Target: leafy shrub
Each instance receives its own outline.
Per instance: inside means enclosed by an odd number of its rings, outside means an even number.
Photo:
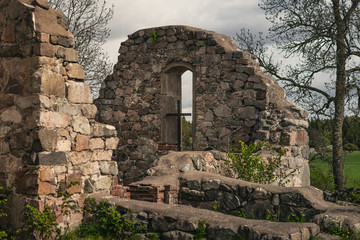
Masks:
[[[275,212],[274,210],[267,210],[267,215],[266,213],[265,220],[266,220],[274,222],[279,222],[279,214],[280,216],[279,212]]]
[[[231,161],[225,161],[225,163],[237,173],[240,179],[251,182],[266,184],[272,183],[278,180],[278,184],[282,186],[286,185],[288,182],[287,177],[295,173],[296,169],[287,175],[282,167],[282,156],[284,156],[286,152],[283,147],[277,148],[272,145],[267,141],[260,141],[246,146],[244,142],[240,141],[238,143],[240,147],[232,149],[229,151],[228,155]],[[262,150],[266,150],[270,151],[271,156],[266,159],[263,159]],[[278,174],[275,173],[275,170],[278,171]]]
[[[127,220],[132,218],[131,212],[126,216],[122,215],[117,211],[115,207],[112,207],[108,201],[104,201],[100,202],[98,209],[94,209],[89,206],[92,203],[94,203],[94,199],[87,199],[84,209],[89,212],[93,213],[95,217],[95,222],[89,225],[80,227],[79,231],[82,237],[94,235],[101,236],[106,238],[110,237],[114,237],[123,239],[126,237],[126,233],[131,233],[128,237],[133,239],[136,233],[138,233],[147,228],[147,226],[138,225],[133,221]]]
[[[207,237],[206,225],[204,224],[206,224],[206,220],[198,220],[198,226],[195,232],[194,236],[194,240],[206,239]]]
[[[52,214],[51,209],[49,206],[45,206],[43,212],[41,212],[37,209],[29,205],[26,205],[25,219],[28,227],[25,229],[29,236],[33,236],[37,239],[50,239],[54,237],[54,235],[57,236],[60,234],[60,228],[59,230],[58,225],[56,222],[56,217]]]
[[[76,209],[76,205],[72,204],[72,202],[70,199],[72,195],[68,192],[69,188],[70,188],[76,185],[78,185],[81,183],[78,181],[71,181],[65,188],[60,184],[59,188],[58,189],[58,194],[61,198],[62,196],[62,203],[60,206],[62,214],[63,212],[66,216],[67,215],[69,214],[71,210],[75,210],[75,212],[79,212]]]
[[[324,191],[328,191],[332,192],[335,191],[334,177],[332,172],[330,171],[332,170],[327,170],[323,168],[317,166],[313,166],[311,163],[310,168],[310,179],[311,185],[315,187]]]
[[[293,212],[294,213],[291,213],[288,217],[288,222],[305,222],[305,218],[304,220],[305,215],[302,213],[297,214]]]

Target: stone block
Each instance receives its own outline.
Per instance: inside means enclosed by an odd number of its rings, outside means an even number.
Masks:
[[[67,81],[67,97],[70,102],[75,103],[92,103],[92,98],[89,86],[87,83],[81,82]]]
[[[90,119],[94,119],[96,115],[97,111],[97,107],[95,105],[91,104],[82,104],[80,107],[82,115],[87,118]]]
[[[98,190],[110,190],[111,188],[111,186],[112,182],[111,177],[101,176],[103,177],[99,177],[95,182],[95,189]]]
[[[79,152],[71,152],[70,155],[70,160],[73,165],[77,165],[88,162],[91,160],[92,154],[91,152],[83,151]]]
[[[111,161],[113,152],[112,150],[96,150],[92,152],[94,153],[93,154],[91,160],[92,161]]]
[[[57,143],[56,149],[57,151],[66,152],[70,152],[71,150],[71,141],[69,140],[59,140]]]
[[[219,117],[230,117],[231,115],[231,110],[226,104],[222,104],[217,106],[214,108],[214,114]]]
[[[39,169],[39,177],[40,181],[44,182],[48,182],[54,184],[55,184],[55,174],[54,170],[52,166],[48,166]]]
[[[203,191],[204,190],[218,190],[220,186],[220,180],[216,179],[212,179],[214,180],[211,180],[202,184]]]
[[[33,95],[29,95],[31,96],[19,96],[17,97],[15,102],[18,107],[23,110],[31,107],[35,108],[39,107],[40,103],[40,101],[39,96]]]
[[[6,95],[2,97],[0,97],[0,109],[8,108],[9,107],[13,105],[14,103],[14,97],[10,95]]]
[[[86,176],[86,175],[90,175],[99,174],[100,172],[99,166],[98,162],[91,162],[87,164],[83,167],[83,169],[82,174]]]
[[[54,57],[55,55],[55,49],[53,45],[49,43],[38,43],[34,45],[34,53],[39,56]]]
[[[74,104],[62,103],[61,104],[57,104],[57,111],[60,113],[69,114],[67,115],[76,116],[81,114],[81,112],[78,104]]]
[[[37,37],[36,35],[37,41],[42,42],[48,43],[50,42],[50,38],[49,34],[45,33],[37,33]]]
[[[106,141],[106,149],[111,150],[112,150],[116,149],[119,141],[119,139],[115,137],[111,137],[113,138],[107,138]]]
[[[115,177],[118,173],[118,169],[117,164],[115,161],[103,161],[101,162],[100,163],[100,170],[102,174],[109,175],[115,175]]]
[[[14,21],[9,21],[8,23],[3,30],[1,40],[5,43],[12,43],[16,41],[16,22]]]
[[[11,127],[5,126],[4,127],[0,127],[0,139],[3,138],[5,138],[10,131],[12,130]]]
[[[45,127],[52,128],[63,128],[67,127],[70,123],[69,116],[64,114],[62,114],[55,112],[40,112],[40,117],[39,119],[40,125]]]
[[[117,132],[114,126],[103,124],[96,122],[92,127],[92,136],[97,137],[109,137],[116,136],[117,134]]]
[[[78,182],[80,183],[73,186],[68,189],[68,193],[73,194],[77,193],[81,193],[82,186],[81,185],[81,173],[75,173],[68,176],[67,175],[66,182],[66,186],[67,186],[73,182]]]
[[[91,131],[90,130],[90,125],[88,119],[84,117],[80,116],[75,116],[72,118],[72,122],[74,131],[79,133],[89,135]]]
[[[0,115],[0,119],[5,122],[20,123],[22,119],[22,115],[21,114],[15,107],[12,107],[6,110]]]
[[[55,131],[46,129],[40,129],[38,135],[39,135],[39,139],[43,150],[46,151],[54,151],[57,145],[57,134]]]
[[[101,139],[103,138],[94,138],[90,139],[90,146],[91,150],[100,149],[104,149],[105,145],[103,140]]]
[[[46,195],[55,194],[56,192],[56,185],[52,184],[48,182],[45,182],[39,181],[38,186],[38,194],[41,195]]]
[[[54,152],[50,153],[38,153],[37,156],[37,161],[39,165],[58,165],[67,164],[67,158],[65,153],[63,152]]]
[[[26,194],[34,195],[38,193],[38,171],[33,168],[29,167],[22,170],[21,170],[16,173],[15,185],[16,187],[16,193],[21,194],[23,194],[28,195]]]
[[[65,173],[67,171],[67,167],[65,166],[53,166],[54,173],[57,175]]]
[[[59,97],[65,97],[65,82],[63,76],[59,74],[55,73],[48,71],[50,72],[44,72],[41,78],[42,82],[42,86],[41,87],[42,93],[46,94],[47,95],[53,95]]]
[[[85,74],[83,69],[81,65],[76,63],[69,63],[66,67],[68,77],[72,79],[79,79],[81,80],[85,78]]]
[[[78,62],[79,60],[78,53],[75,49],[71,48],[66,48],[65,53],[65,61],[72,62]]]
[[[0,140],[0,154],[6,154],[10,152],[10,150],[9,143],[5,142],[4,140]]]
[[[75,150],[78,151],[90,149],[89,144],[89,137],[84,135],[79,134],[76,136],[75,143]]]

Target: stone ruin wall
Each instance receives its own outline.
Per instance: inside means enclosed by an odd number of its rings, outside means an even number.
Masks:
[[[114,176],[118,173],[117,164],[111,160],[113,151],[118,143],[117,133],[114,127],[94,121],[97,108],[92,103],[92,98],[88,84],[83,82],[84,76],[83,68],[78,64],[78,53],[73,49],[74,37],[67,29],[66,21],[63,14],[49,8],[47,1],[41,0],[0,0],[0,162],[0,186],[12,192],[8,196],[10,207],[10,220],[0,224],[10,224],[15,228],[20,224],[25,204],[29,204],[41,210],[47,205],[51,206],[57,217],[57,221],[63,224],[78,224],[82,218],[82,213],[71,212],[70,216],[62,215],[59,207],[62,201],[57,192],[59,184],[68,184],[72,181],[80,181],[80,185],[76,185],[69,189],[76,204],[81,206],[88,193],[102,192],[109,193]]]
[[[199,29],[183,26],[168,26],[141,30],[128,36],[128,40],[122,43],[119,52],[118,62],[114,67],[114,73],[105,80],[100,91],[100,96],[95,102],[99,110],[98,120],[113,125],[117,128],[120,141],[116,154],[120,172],[119,176],[126,184],[143,178],[158,156],[166,153],[176,142],[168,136],[177,134],[170,130],[177,127],[168,123],[165,114],[176,111],[176,100],[181,98],[180,75],[190,69],[193,73],[193,150],[202,150],[210,148],[226,152],[240,140],[248,143],[260,139],[269,139],[272,144],[279,144],[281,138],[288,137],[286,147],[289,151],[284,161],[284,167],[289,170],[299,169],[298,173],[291,179],[291,186],[309,186],[308,151],[307,112],[285,99],[285,92],[275,81],[260,69],[254,56],[238,49],[230,37]]]

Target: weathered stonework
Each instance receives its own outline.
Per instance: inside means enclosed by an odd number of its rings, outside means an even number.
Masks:
[[[94,120],[97,109],[92,103],[92,99],[88,84],[83,82],[84,72],[78,61],[78,53],[73,49],[74,37],[67,29],[65,18],[63,14],[50,8],[46,0],[8,0],[0,2],[0,166],[0,186],[13,192],[9,197],[11,206],[10,222],[6,222],[14,227],[20,225],[22,211],[27,203],[42,210],[45,205],[52,206],[59,223],[71,226],[81,221],[81,215],[74,212],[67,216],[62,214],[59,207],[62,201],[57,192],[59,184],[67,185],[74,181],[79,181],[80,185],[73,186],[69,190],[75,203],[81,206],[88,193],[102,192],[110,193],[113,176],[117,175],[116,162],[111,161],[112,153],[118,141],[114,127],[99,123]],[[86,182],[97,183],[90,186]]]
[[[143,178],[155,159],[173,148],[176,143],[176,121],[165,114],[176,112],[176,103],[181,97],[181,75],[187,70],[193,71],[193,150],[215,149],[226,152],[240,140],[247,143],[267,139],[273,144],[280,144],[281,138],[288,137],[286,147],[289,151],[283,167],[290,170],[296,169],[300,170],[291,178],[291,186],[309,186],[308,151],[307,114],[305,110],[286,100],[284,91],[276,81],[261,71],[253,55],[238,49],[230,37],[212,32],[185,26],[168,26],[141,30],[129,35],[129,39],[122,43],[119,52],[118,62],[114,68],[114,73],[105,80],[100,91],[100,96],[95,102],[99,109],[98,120],[116,126],[120,140],[116,157],[119,162],[120,177],[127,183]],[[157,38],[151,37],[156,32]]]

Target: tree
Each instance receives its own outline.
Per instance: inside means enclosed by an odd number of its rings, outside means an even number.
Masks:
[[[85,73],[85,79],[89,84],[93,96],[96,97],[100,88],[101,83],[111,72],[112,66],[109,62],[107,54],[103,51],[102,47],[110,33],[110,29],[106,27],[109,21],[112,19],[114,6],[112,4],[111,8],[107,8],[106,1],[86,0],[49,0],[51,7],[65,14],[69,22],[69,29],[73,34],[75,38],[75,44],[74,48],[79,52],[79,63],[83,66]]]
[[[360,69],[359,63],[360,51],[360,17],[359,0],[262,0],[259,6],[264,10],[268,20],[272,23],[268,37],[264,38],[262,34],[255,35],[244,29],[236,36],[240,47],[258,56],[259,65],[280,81],[292,96],[296,96],[295,100],[303,105],[311,112],[333,117],[332,137],[333,149],[333,172],[335,179],[336,188],[340,190],[345,188],[345,183],[343,171],[343,157],[342,128],[344,119],[345,107],[354,108],[354,96],[360,97],[359,73]],[[282,51],[285,58],[294,57],[299,59],[297,64],[284,66],[274,60],[274,54],[268,51],[270,49],[264,44],[268,41],[273,41],[278,49]],[[313,80],[321,73],[327,73],[329,77],[325,89],[316,86]],[[360,100],[355,108],[358,114]]]

